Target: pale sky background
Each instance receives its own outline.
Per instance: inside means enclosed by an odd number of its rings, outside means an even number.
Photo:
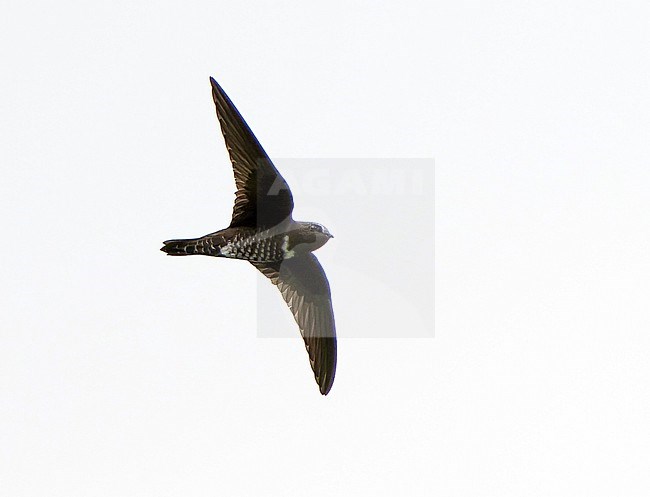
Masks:
[[[269,496],[645,496],[650,494],[650,362],[650,167],[650,39],[648,2],[555,1],[347,2],[61,2],[3,2],[0,26],[0,167],[0,260],[0,494],[13,497]],[[228,224],[235,186],[208,89],[211,74],[223,85],[273,158],[435,158],[435,338],[357,338],[356,326],[381,329],[387,324],[369,309],[374,298],[366,278],[341,268],[351,245],[345,234],[370,226],[385,243],[371,248],[388,266],[426,264],[403,253],[410,240],[391,239],[391,226],[357,216],[343,205],[323,211],[322,200],[294,190],[299,217],[324,222],[337,236],[318,252],[332,283],[340,340],[338,377],[329,396],[319,395],[300,338],[258,338],[254,305],[258,277],[248,264],[199,257],[169,258],[158,251],[162,239],[205,234]],[[399,303],[380,312],[395,319],[403,310]],[[413,292],[409,279],[396,277],[393,285]],[[417,230],[417,218],[403,220]]]

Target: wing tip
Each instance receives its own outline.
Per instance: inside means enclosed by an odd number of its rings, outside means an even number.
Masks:
[[[319,386],[320,393],[325,396],[329,393],[332,387],[334,382],[335,372],[335,364],[331,366],[331,372],[327,373],[327,372],[321,377],[316,376],[316,380]]]
[[[332,384],[328,385],[321,385],[319,386],[320,390],[320,393],[324,396],[328,395],[329,391],[330,392],[332,385]]]
[[[209,78],[211,85],[213,99],[216,105],[217,101],[218,95],[223,94],[223,90],[217,82],[211,75]]]

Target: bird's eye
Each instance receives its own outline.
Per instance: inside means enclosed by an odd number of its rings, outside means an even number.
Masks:
[[[320,231],[318,225],[312,225],[314,224],[310,225],[310,230],[315,231]]]

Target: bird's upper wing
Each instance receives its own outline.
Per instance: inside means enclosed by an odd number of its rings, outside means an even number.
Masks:
[[[261,228],[267,228],[276,225],[290,217],[293,209],[293,199],[288,185],[274,166],[266,153],[228,96],[214,79],[210,78],[216,111],[233,167],[237,191],[230,227],[247,226]]]
[[[305,256],[292,257],[281,262],[250,262],[277,286],[292,312],[302,334],[316,380],[323,395],[327,394],[332,386],[336,370],[337,348],[334,318],[329,284],[323,269],[318,260],[312,253]]]

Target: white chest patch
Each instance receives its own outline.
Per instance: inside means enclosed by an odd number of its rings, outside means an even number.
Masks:
[[[283,242],[281,248],[284,255],[284,258],[290,258],[294,256],[295,252],[292,250],[288,250],[289,235],[284,235],[283,240]]]

